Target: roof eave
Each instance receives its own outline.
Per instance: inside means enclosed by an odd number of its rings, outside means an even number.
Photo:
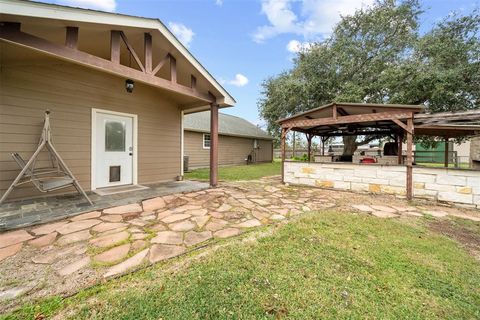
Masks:
[[[271,137],[258,136],[246,135],[236,134],[219,132],[218,134],[220,135],[233,137],[246,138],[256,139],[265,140],[275,140],[275,138]],[[193,128],[184,128],[185,131],[201,133],[210,133],[210,131],[209,130],[205,130]]]

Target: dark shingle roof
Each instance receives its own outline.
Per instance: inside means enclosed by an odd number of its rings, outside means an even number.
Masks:
[[[242,118],[235,116],[219,113],[219,134],[225,135],[263,139],[273,139],[270,135],[253,124]],[[206,132],[210,132],[210,111],[206,111],[190,114],[184,116],[184,129],[188,131]]]

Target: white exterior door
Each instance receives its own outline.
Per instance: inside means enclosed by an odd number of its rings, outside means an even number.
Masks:
[[[121,115],[98,112],[96,112],[95,135],[94,139],[95,143],[95,188],[132,184],[133,180],[133,156],[134,152],[133,147],[133,128],[134,122],[132,117]]]

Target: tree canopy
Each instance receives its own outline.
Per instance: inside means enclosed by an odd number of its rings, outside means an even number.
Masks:
[[[262,95],[258,102],[259,114],[267,123],[270,134],[279,138],[279,127],[276,120],[332,102],[353,102],[423,104],[432,112],[474,109],[480,107],[480,16],[477,10],[463,16],[452,14],[436,24],[428,31],[421,34],[419,30],[419,21],[422,11],[418,0],[382,0],[369,7],[357,10],[352,16],[344,16],[334,28],[331,36],[323,41],[314,43],[298,53],[290,70],[268,78],[262,84]],[[352,153],[358,144],[369,141],[355,141],[356,137],[344,137],[344,144],[355,144]]]

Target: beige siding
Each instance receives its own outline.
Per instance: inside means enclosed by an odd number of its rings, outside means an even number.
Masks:
[[[91,109],[96,108],[138,115],[138,183],[148,183],[173,179],[180,173],[180,111],[174,103],[168,101],[160,90],[136,83],[134,92],[128,95],[124,88],[124,79],[58,60],[49,59],[41,63],[10,65],[2,62],[0,74],[0,192],[4,192],[19,171],[9,152],[18,152],[27,160],[36,148],[43,122],[43,111],[48,108],[52,111],[51,118],[54,143],[62,157],[86,190],[90,190],[91,120]],[[30,188],[23,188],[14,192],[11,197],[22,197],[40,194]],[[48,163],[44,154],[37,165],[42,166]]]
[[[256,154],[256,161],[259,162],[270,162],[273,160],[272,156],[273,148],[273,144],[272,140],[258,140],[259,149],[257,149]]]
[[[219,165],[229,165],[244,164],[246,158],[253,149],[254,139],[219,135]],[[185,131],[184,139],[185,155],[189,157],[189,168],[193,168],[208,167],[210,150],[203,148],[203,134],[198,132]],[[272,161],[272,142],[268,140],[259,140],[259,144],[260,148],[257,152],[257,162],[263,162]]]

